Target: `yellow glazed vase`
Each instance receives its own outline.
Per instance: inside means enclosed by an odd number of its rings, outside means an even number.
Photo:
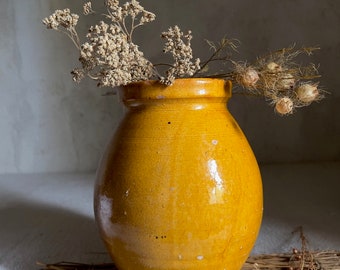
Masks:
[[[151,81],[132,84],[121,89],[121,97],[128,110],[115,135],[109,144],[98,171],[95,192],[95,216],[103,239],[118,269],[123,270],[239,270],[249,255],[258,234],[262,216],[262,189],[261,178],[255,157],[243,133],[226,108],[227,101],[231,95],[231,82],[218,79],[197,79],[177,79],[172,86],[164,86],[155,81]]]

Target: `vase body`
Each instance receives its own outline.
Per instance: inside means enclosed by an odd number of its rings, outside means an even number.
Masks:
[[[169,270],[239,270],[247,258],[256,240],[262,217],[262,189],[261,178],[255,157],[243,133],[227,109],[226,104],[231,94],[231,82],[217,79],[178,79],[172,86],[166,87],[154,81],[132,84],[121,89],[121,97],[128,110],[106,150],[97,173],[94,204],[96,220],[102,237],[118,269],[123,270],[142,270],[146,269]]]

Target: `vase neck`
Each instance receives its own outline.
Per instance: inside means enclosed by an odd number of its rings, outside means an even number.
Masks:
[[[186,104],[200,104],[209,102],[212,103],[226,103],[231,96],[231,90],[232,86],[230,81],[226,81],[221,79],[194,78],[190,79],[178,79],[170,86],[163,85],[157,81],[146,81],[130,84],[121,88],[120,93],[121,98],[126,106],[131,107],[135,107],[144,104],[156,103],[169,104],[177,103]]]

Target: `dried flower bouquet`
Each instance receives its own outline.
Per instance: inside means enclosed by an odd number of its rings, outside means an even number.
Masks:
[[[138,27],[155,20],[155,14],[144,9],[137,0],[132,0],[120,6],[119,0],[105,0],[105,5],[107,12],[99,23],[89,28],[85,43],[81,43],[76,28],[80,16],[72,13],[69,9],[57,10],[43,21],[47,28],[63,32],[72,40],[78,50],[80,55],[79,59],[81,66],[73,69],[71,73],[74,81],[79,82],[86,76],[96,81],[100,87],[105,86],[114,87],[145,80],[157,80],[166,85],[171,85],[176,78],[191,77],[206,77],[221,78],[233,81],[233,83],[240,86],[240,92],[251,95],[262,96],[274,106],[276,112],[282,115],[291,114],[296,108],[308,105],[321,99],[324,91],[320,90],[315,79],[319,77],[317,67],[313,64],[306,66],[297,65],[294,61],[298,55],[303,54],[310,56],[318,47],[296,49],[294,46],[279,50],[258,58],[255,63],[239,62],[232,60],[231,53],[236,50],[238,44],[237,40],[223,38],[218,44],[208,41],[213,52],[210,58],[203,62],[198,58],[194,58],[191,46],[192,35],[190,30],[186,34],[177,26],[171,27],[160,35],[165,41],[163,52],[173,55],[173,63],[162,65],[168,67],[163,76],[156,68],[160,65],[155,65],[148,60],[133,41],[133,33]],[[227,63],[228,70],[213,74],[208,73],[210,63],[218,62]],[[83,15],[95,14],[91,2],[86,2],[83,7]]]

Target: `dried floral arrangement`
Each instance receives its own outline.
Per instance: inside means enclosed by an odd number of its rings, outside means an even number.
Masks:
[[[150,62],[139,49],[133,40],[133,34],[136,29],[155,20],[155,14],[146,10],[138,1],[132,0],[120,6],[119,0],[105,0],[106,13],[101,15],[103,19],[97,24],[89,28],[85,42],[81,43],[76,28],[79,19],[79,15],[72,13],[69,9],[57,10],[43,21],[47,28],[59,31],[67,35],[79,51],[79,59],[81,66],[73,69],[71,73],[74,81],[79,82],[86,76],[96,81],[99,87],[105,86],[112,87],[125,85],[135,82],[149,80],[157,80],[166,85],[171,85],[176,78],[193,78],[197,77],[220,78],[231,81],[240,88],[239,92],[251,95],[264,97],[275,109],[280,115],[287,115],[293,113],[296,108],[309,105],[313,102],[322,99],[325,91],[321,90],[315,80],[320,77],[317,67],[313,64],[305,66],[294,63],[295,58],[302,54],[309,56],[319,47],[302,48],[288,47],[257,58],[254,63],[240,62],[232,60],[232,52],[237,50],[238,40],[224,38],[218,43],[207,41],[214,53],[207,60],[202,61],[198,58],[194,58],[191,46],[192,35],[191,30],[185,33],[177,26],[170,27],[167,31],[161,33],[161,37],[165,42],[163,52],[171,55],[174,60],[171,64],[160,64],[168,68],[163,76],[158,70],[159,66]],[[227,69],[217,73],[209,74],[209,65],[220,61]],[[83,15],[97,14],[92,7],[92,2],[86,2],[83,7]]]

